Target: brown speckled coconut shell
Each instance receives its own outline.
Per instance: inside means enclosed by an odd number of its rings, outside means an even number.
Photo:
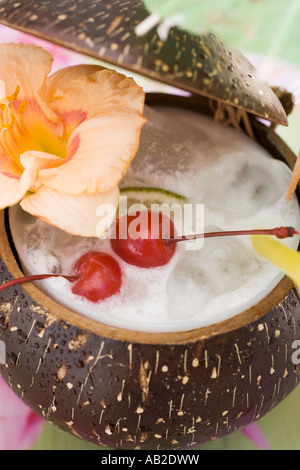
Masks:
[[[299,382],[299,370],[292,365],[292,342],[300,337],[300,297],[290,281],[286,277],[269,296],[253,308],[232,319],[213,326],[183,333],[153,334],[130,331],[109,327],[82,317],[60,306],[31,285],[9,289],[0,295],[0,340],[5,341],[7,350],[7,364],[0,367],[0,373],[16,393],[36,412],[65,430],[83,439],[111,447],[133,449],[168,449],[189,448],[235,431],[262,417],[288,395]],[[253,120],[252,124],[257,140],[274,156],[292,165],[295,157],[274,131]],[[0,230],[0,283],[22,275],[13,254],[5,228],[5,214],[1,213]],[[170,104],[200,111],[209,115],[211,111],[206,98],[188,98],[154,95],[149,102],[153,104]]]
[[[141,0],[62,0],[58,1],[48,0],[2,0],[0,7],[0,22],[6,25],[102,60],[185,90],[210,97],[278,123],[287,125],[286,115],[282,106],[267,84],[260,80],[256,70],[240,52],[231,49],[211,34],[196,36],[178,28],[171,29],[167,42],[161,41],[155,27],[146,36],[138,37],[135,32],[135,27],[148,17],[149,13]]]

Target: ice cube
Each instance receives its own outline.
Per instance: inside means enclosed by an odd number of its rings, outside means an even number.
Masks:
[[[261,265],[254,251],[246,247],[244,243],[236,238],[223,237],[223,238],[206,239],[202,249],[195,251],[187,251],[183,252],[168,281],[168,294],[169,316],[174,319],[183,319],[191,318],[196,315],[201,315],[201,311],[207,308],[209,303],[215,300],[220,296],[234,291],[241,286],[260,269]],[[214,231],[221,231],[219,227],[208,227],[205,232]]]
[[[51,227],[44,222],[39,224],[37,220],[34,220],[32,224],[28,224],[28,230],[26,240],[28,251],[32,251],[41,247],[41,245],[46,245],[50,242],[51,238]]]
[[[58,258],[54,255],[50,253],[49,254],[46,259],[47,267],[47,273],[49,273],[57,275],[62,273],[62,270],[60,262]]]
[[[139,150],[132,163],[130,168],[122,182],[122,186],[139,186],[143,185],[167,189],[171,191],[176,187],[176,191],[181,194],[186,195],[189,186],[189,181],[194,170],[194,162],[197,157],[197,150],[208,140],[206,135],[203,131],[184,122],[178,122],[174,120],[171,113],[161,112],[145,107],[145,115],[147,122],[142,131]]]
[[[197,261],[201,267],[206,276],[214,287],[214,295],[220,295],[237,289],[252,275],[261,267],[257,256],[251,248],[251,246],[246,247],[247,240],[243,241],[236,237],[219,237],[221,238],[206,239],[202,250],[197,253]],[[212,231],[221,230],[217,228]]]
[[[185,252],[177,264],[170,277],[168,283],[167,291],[168,299],[168,315],[170,319],[177,320],[187,320],[192,318],[201,312],[201,309],[205,308],[213,294],[213,290],[210,281],[204,276],[206,275],[197,261],[197,252]]]
[[[217,165],[208,169],[205,174],[205,179],[199,180],[199,189],[197,197],[205,201],[206,206],[212,209],[227,212],[232,215],[242,217],[248,217],[254,214],[263,208],[275,204],[286,191],[291,176],[290,171],[286,165],[279,161],[264,158],[233,155],[227,155],[222,158]]]

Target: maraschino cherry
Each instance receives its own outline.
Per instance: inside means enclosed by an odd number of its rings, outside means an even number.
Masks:
[[[147,211],[142,211],[135,214],[130,214],[117,219],[115,237],[110,241],[114,252],[129,264],[144,268],[152,268],[166,265],[172,258],[175,252],[175,244],[168,246],[164,243],[164,238],[173,238],[175,235],[175,228],[174,224],[170,218],[162,213]]]
[[[74,268],[75,272],[79,274],[79,278],[72,288],[73,293],[95,303],[110,297],[117,293],[120,290],[122,282],[122,276],[120,267],[117,261],[111,256],[105,253],[99,252],[88,252],[81,257],[76,263]]]

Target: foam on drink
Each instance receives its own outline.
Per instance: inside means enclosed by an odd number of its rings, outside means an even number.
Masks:
[[[122,187],[135,186],[155,187],[176,192],[186,196],[192,203],[205,203],[205,231],[242,230],[290,225],[300,230],[299,204],[296,198],[286,204],[285,196],[291,175],[289,168],[283,163],[273,159],[266,151],[245,136],[231,129],[217,125],[210,119],[191,112],[160,108],[152,109],[146,108],[147,125],[143,128],[139,151],[121,184]],[[118,327],[151,332],[182,331],[210,325],[229,318],[249,308],[264,298],[284,276],[282,272],[257,254],[252,247],[250,237],[206,239],[203,249],[198,251],[185,251],[185,243],[178,244],[175,256],[168,265],[160,268],[143,269],[128,264],[118,258],[123,274],[123,285],[120,293],[95,305],[72,294],[69,282],[62,278],[51,279],[39,283],[40,288],[60,303],[92,319]],[[88,251],[100,250],[116,256],[112,251],[109,240],[86,239],[69,235],[24,212],[18,207],[11,209],[10,218],[12,234],[26,274],[62,273],[66,275],[73,274],[73,267],[78,258]],[[295,237],[283,242],[296,249],[299,239]]]

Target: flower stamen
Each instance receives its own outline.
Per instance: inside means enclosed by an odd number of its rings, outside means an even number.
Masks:
[[[15,92],[10,96],[8,96],[0,102],[0,143],[8,157],[11,157],[14,162],[19,168],[23,169],[23,168],[20,162],[20,155],[22,152],[22,137],[24,137],[23,125],[23,114],[27,108],[27,102],[25,101],[20,104],[15,111],[13,104],[17,101],[20,91],[20,87],[17,85]]]

